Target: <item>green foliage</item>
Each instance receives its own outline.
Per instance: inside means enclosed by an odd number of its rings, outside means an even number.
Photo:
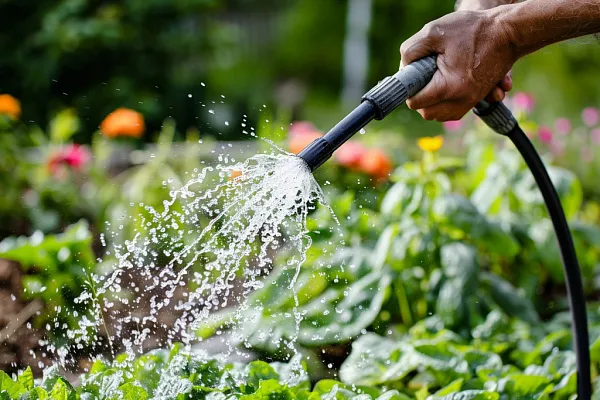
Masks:
[[[81,158],[76,165],[64,165],[60,162],[52,164],[67,152],[75,148],[70,142],[80,122],[79,118],[72,109],[66,109],[56,115],[50,122],[47,134],[36,125],[29,126],[19,122],[0,119],[0,187],[0,214],[4,220],[0,229],[0,239],[10,235],[21,234],[30,234],[37,230],[45,233],[58,231],[65,226],[85,217],[93,223],[104,220],[104,213],[109,202],[115,198],[115,188],[109,184],[102,154],[110,152],[106,143],[95,143],[91,149],[95,157],[90,159],[90,150],[86,147],[79,148]]]
[[[184,399],[188,398],[257,400],[266,398],[296,400],[340,399],[344,400],[471,399],[569,399],[576,391],[575,358],[566,341],[556,341],[556,333],[569,332],[561,317],[545,326],[531,326],[517,320],[512,320],[495,310],[472,333],[473,340],[468,342],[452,331],[445,329],[441,319],[434,316],[417,323],[406,333],[383,337],[373,333],[364,334],[352,344],[352,351],[341,367],[338,380],[324,379],[312,385],[302,356],[298,354],[286,363],[255,361],[246,364],[229,362],[224,355],[207,356],[204,352],[175,345],[170,349],[154,350],[133,360],[119,355],[112,364],[98,359],[89,372],[81,377],[79,386],[74,387],[60,375],[56,366],[47,369],[42,380],[33,382],[29,368],[14,378],[0,372],[0,392],[8,399],[148,399],[153,398]],[[591,313],[592,330],[600,327],[600,315],[597,309]],[[596,357],[592,361],[597,364],[600,358]]]
[[[35,320],[38,327],[47,324],[49,332],[56,339],[69,328],[73,329],[78,326],[79,316],[84,314],[86,310],[84,305],[75,303],[75,300],[89,284],[90,273],[95,265],[95,258],[92,248],[92,235],[85,220],[70,226],[62,234],[52,235],[45,235],[38,231],[30,237],[10,237],[0,242],[0,257],[18,262],[24,273],[22,280],[23,288],[22,296],[25,300],[40,299],[44,302],[46,311],[37,316]],[[22,378],[29,379],[31,371]]]

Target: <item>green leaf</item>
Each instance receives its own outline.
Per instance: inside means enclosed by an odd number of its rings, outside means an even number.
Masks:
[[[515,316],[531,324],[537,324],[540,320],[538,315],[532,303],[518,292],[510,283],[500,277],[490,273],[483,272],[480,279],[487,285],[494,300],[503,311],[512,316]]]
[[[512,374],[504,378],[499,381],[499,388],[508,393],[517,395],[518,396],[529,396],[537,394],[545,390],[550,381],[547,377],[538,375]]]
[[[42,388],[38,386],[39,387],[35,387],[27,393],[27,400],[47,400],[49,397],[48,392]]]
[[[54,385],[52,389],[49,394],[52,399],[53,400],[69,400],[70,389],[62,378],[59,378]]]
[[[395,390],[388,390],[375,399],[378,400],[409,400],[412,399],[408,396]]]
[[[386,193],[382,201],[380,210],[383,215],[410,216],[417,210],[423,198],[424,191],[422,185],[409,185],[402,181],[399,181],[392,186]]]
[[[239,400],[262,400],[266,399],[279,400],[290,400],[294,399],[294,397],[290,390],[284,385],[283,385],[274,379],[269,380],[261,380],[258,389],[255,393],[241,396]]]
[[[431,397],[431,400],[498,400],[501,396],[497,393],[488,392],[481,390],[467,390],[452,394],[441,397]]]
[[[246,383],[250,386],[256,389],[258,388],[261,381],[270,380],[279,380],[279,375],[272,366],[267,363],[263,361],[252,361],[246,368]]]
[[[379,237],[373,253],[372,265],[372,269],[377,270],[382,269],[387,260],[390,248],[394,239],[398,236],[399,232],[399,228],[398,224],[391,224],[386,227]]]
[[[34,379],[32,371],[30,367],[26,367],[28,368],[20,374],[17,379],[19,383],[20,383],[28,390],[32,390],[34,386]]]
[[[346,288],[327,293],[323,296],[300,308],[299,312],[306,313],[300,325],[299,343],[311,346],[345,342],[359,335],[361,331],[374,322],[390,292],[391,276],[387,271],[374,271]]]
[[[386,371],[391,368],[393,364],[399,360],[403,353],[403,351],[399,349],[398,344],[391,340],[372,333],[368,333],[361,336],[353,342],[351,353],[341,366],[339,375],[342,381],[349,384],[368,385],[374,385],[386,383],[387,375]]]
[[[50,123],[50,138],[53,143],[63,143],[70,139],[72,135],[76,133],[79,128],[79,120],[74,109],[65,109],[60,112],[54,117]]]
[[[122,392],[122,397],[119,399],[126,400],[147,400],[149,397],[147,392],[141,387],[130,382],[122,385],[117,389]]]
[[[435,393],[435,396],[443,396],[457,392],[462,388],[464,381],[465,380],[461,378],[454,381],[447,385],[446,386]]]
[[[480,269],[475,248],[466,244],[458,242],[443,245],[440,249],[440,259],[443,270],[447,278],[454,280],[458,280],[464,287],[464,292],[459,295],[465,295],[472,292],[478,280],[478,274]]]
[[[5,392],[9,395],[11,399],[18,399],[22,395],[28,391],[25,386],[19,382],[13,381],[9,375],[2,371],[0,371],[0,392]]]

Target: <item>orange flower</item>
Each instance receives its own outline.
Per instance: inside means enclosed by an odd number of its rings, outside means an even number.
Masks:
[[[378,149],[371,149],[366,151],[361,158],[360,164],[360,168],[366,173],[374,177],[379,179],[383,178],[388,177],[392,170],[392,164],[390,160],[386,154],[382,151]]]
[[[349,141],[342,145],[334,154],[334,156],[338,163],[342,165],[351,169],[356,169],[360,168],[361,161],[363,157],[367,150],[363,145],[358,142],[353,141]]]
[[[236,170],[232,170],[231,172],[230,170],[230,175],[229,180],[233,180],[240,176],[242,176],[242,171]]]
[[[0,94],[0,114],[4,114],[8,116],[13,119],[18,119],[21,114],[21,106],[19,101],[14,97],[8,94]]]
[[[127,136],[137,138],[141,137],[145,129],[145,125],[143,117],[141,114],[133,110],[125,108],[119,108],[111,113],[105,118],[100,126],[101,133],[110,138],[121,136]]]
[[[308,133],[297,134],[291,135],[289,141],[289,148],[291,152],[295,154],[299,154],[302,150],[316,139],[322,136],[322,134],[315,132],[306,132]]]

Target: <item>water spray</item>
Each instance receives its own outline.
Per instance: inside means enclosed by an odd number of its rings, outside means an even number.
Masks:
[[[571,234],[558,194],[540,157],[510,111],[502,102],[492,103],[480,101],[472,111],[479,117],[494,131],[509,138],[520,153],[531,171],[540,190],[556,233],[561,254],[572,321],[573,347],[576,355],[578,394],[578,399],[587,400],[591,398],[591,385],[589,339],[586,312],[586,306],[579,266]],[[427,85],[437,70],[436,57],[432,56],[415,61],[403,68],[395,74],[384,79],[362,97],[362,102],[325,135],[309,144],[298,156],[304,160],[313,171],[327,161],[338,148],[372,120],[381,120],[400,105]]]

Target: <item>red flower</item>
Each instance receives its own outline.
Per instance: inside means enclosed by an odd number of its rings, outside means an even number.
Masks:
[[[74,170],[79,171],[88,163],[91,158],[91,154],[85,147],[75,144],[70,144],[52,155],[48,161],[48,166],[52,174],[56,176],[59,171],[59,166],[64,165]]]
[[[349,141],[342,145],[334,154],[334,156],[338,163],[346,167],[353,169],[357,169],[360,167],[362,158],[367,151],[367,149],[361,144],[357,142],[353,141]]]

